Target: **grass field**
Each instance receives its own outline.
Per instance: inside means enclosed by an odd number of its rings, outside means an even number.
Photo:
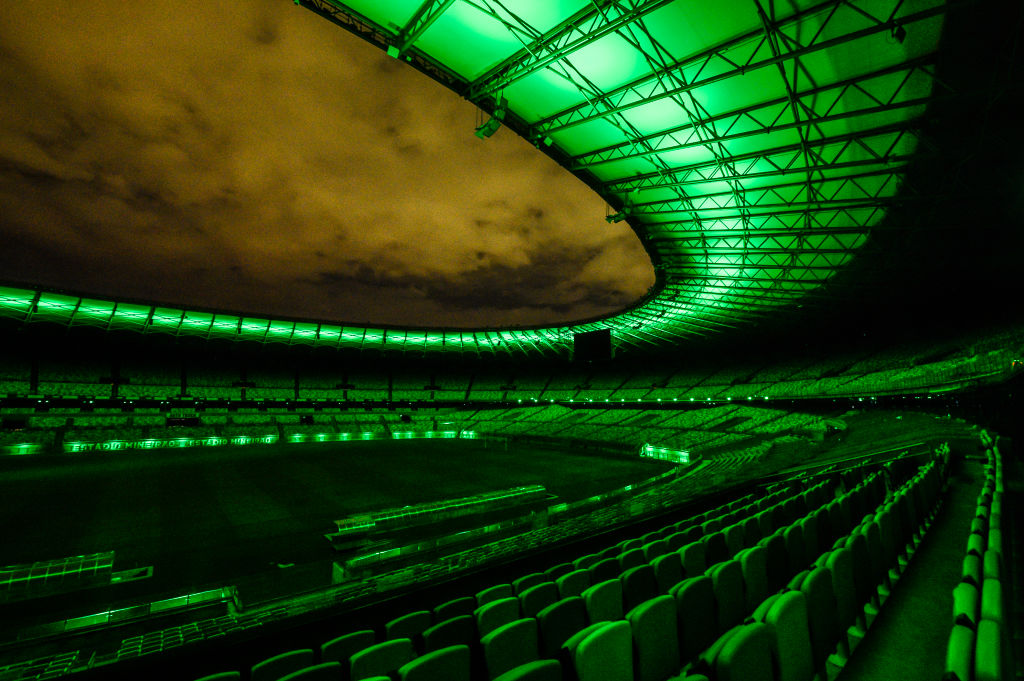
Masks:
[[[8,529],[0,546],[0,566],[115,549],[115,569],[151,565],[155,566],[148,588],[159,593],[177,592],[234,583],[238,577],[266,570],[277,563],[328,564],[335,554],[322,535],[333,528],[332,520],[361,510],[394,507],[529,484],[541,484],[564,500],[583,498],[659,474],[666,465],[643,459],[588,455],[516,446],[507,451],[493,443],[486,447],[482,441],[450,440],[265,445],[235,448],[114,452],[0,460],[0,478],[5,499],[0,508],[0,525]]]

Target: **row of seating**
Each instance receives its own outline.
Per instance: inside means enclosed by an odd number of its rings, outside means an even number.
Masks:
[[[980,436],[986,453],[985,481],[979,494],[963,560],[961,580],[953,591],[953,624],[947,648],[946,663],[946,678],[958,681],[990,681],[1013,677],[1012,651],[1009,638],[1013,620],[1009,615],[1009,605],[1013,602],[1008,593],[1009,581],[1005,579],[1002,508],[1004,485],[1002,457],[997,443],[985,430]]]
[[[833,678],[863,634],[922,539],[940,505],[948,458],[945,454],[924,464],[908,482],[896,489],[863,517],[852,531],[840,537],[811,564],[790,579],[785,588],[762,601],[751,617],[721,635],[702,655],[693,669],[716,681],[755,679],[766,681],[808,681],[813,678]]]
[[[752,576],[767,568],[763,561],[764,549],[753,545],[764,533],[793,522],[810,507],[821,507],[830,497],[829,483],[822,482],[805,491],[791,494],[783,489],[756,500],[732,502],[723,513],[712,513],[674,524],[609,548],[516,580],[510,584],[496,585],[477,594],[444,604],[433,612],[412,613],[385,626],[386,641],[362,650],[358,648],[373,640],[373,631],[352,633],[321,645],[321,662],[348,660],[348,674],[366,674],[365,658],[387,663],[370,671],[394,672],[409,662],[407,651],[428,655],[457,644],[480,650],[482,676],[492,679],[525,665],[529,669],[539,656],[552,657],[569,636],[590,623],[615,620],[649,600],[662,595],[700,606],[684,610],[697,612],[710,602],[723,629],[747,610],[749,596],[751,604],[767,593],[767,575],[750,588],[743,584],[743,571]],[[819,516],[825,524],[823,512],[816,511],[810,520],[803,518],[798,530],[789,534],[791,546],[798,548],[801,562],[807,555],[802,540],[802,529],[814,523],[813,544],[817,548]],[[690,658],[700,651],[718,632],[699,625],[689,626]],[[716,562],[715,575],[705,574],[710,561]],[[730,566],[717,566],[736,555]],[[821,532],[822,539],[835,534],[830,530]],[[741,502],[745,506],[729,510]],[[671,597],[673,586],[679,593]],[[306,654],[295,659],[310,659]]]

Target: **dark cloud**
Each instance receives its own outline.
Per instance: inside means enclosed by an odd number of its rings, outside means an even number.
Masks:
[[[186,13],[172,0],[127,4],[85,0],[60,9],[31,2],[0,5],[0,270],[6,278],[105,294],[287,315],[398,324],[471,325],[540,324],[610,312],[642,296],[654,280],[649,261],[626,224],[606,225],[603,203],[577,180],[504,128],[487,141],[473,136],[476,109],[402,62],[390,58],[306,10],[271,0],[193,6]]]

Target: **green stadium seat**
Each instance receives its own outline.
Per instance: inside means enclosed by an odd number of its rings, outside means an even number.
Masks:
[[[583,592],[582,597],[584,601],[590,622],[621,620],[623,616],[623,606],[622,585],[620,579],[611,579],[593,585]]]
[[[607,559],[614,559],[622,552],[621,543],[620,543],[606,548],[598,552],[597,556],[599,561]]]
[[[703,543],[699,541],[695,541],[688,544],[676,551],[680,557],[684,575],[687,577],[693,577],[703,575],[707,567],[706,551]]]
[[[431,626],[432,622],[432,616],[430,611],[416,611],[394,619],[386,623],[384,628],[385,638],[389,639],[408,638],[415,641],[421,635],[423,631]]]
[[[398,669],[398,678],[402,681],[471,681],[471,663],[470,648],[465,645],[456,645],[436,650],[414,659]]]
[[[972,533],[968,536],[967,553],[977,555],[978,557],[982,557],[986,549],[986,542],[984,537],[977,533]]]
[[[679,654],[678,615],[674,598],[667,595],[662,595],[644,602],[629,611],[626,616],[632,632],[635,657],[635,681],[664,681],[678,672],[681,665]]]
[[[509,597],[493,601],[477,609],[475,613],[478,634],[482,637],[494,630],[520,618],[520,608],[518,599]]]
[[[657,539],[645,544],[642,549],[645,562],[649,563],[659,557],[668,554],[669,552],[668,542],[663,539]]]
[[[282,677],[278,681],[337,681],[341,676],[342,663],[336,661],[332,661],[310,666],[293,672]]]
[[[555,659],[544,659],[531,662],[508,671],[494,681],[562,681],[562,665]]]
[[[639,547],[625,551],[617,557],[618,562],[619,574],[620,574],[634,567],[646,564],[646,562],[643,551]]]
[[[633,651],[632,636],[629,623],[625,621],[614,621],[592,632],[578,644],[574,658],[574,667],[578,681],[633,681]]]
[[[773,514],[767,510],[763,510],[755,515],[754,519],[757,524],[757,527],[759,536],[758,541],[769,536],[775,531],[776,527],[774,520]]]
[[[478,607],[476,599],[472,597],[461,597],[446,602],[438,606],[433,609],[433,620],[438,623],[443,622],[457,616],[468,615],[472,615],[474,610]]]
[[[470,645],[478,640],[476,621],[472,615],[458,615],[426,629],[422,635],[424,652],[429,652],[456,645]]]
[[[738,626],[723,636],[721,644],[717,643],[709,653],[714,657],[711,661],[716,681],[776,681],[774,671],[772,655],[773,643],[771,632],[768,626],[760,622],[755,622]]]
[[[555,581],[563,575],[575,570],[575,567],[570,563],[560,563],[544,570],[544,574],[547,575],[547,581]]]
[[[701,540],[705,547],[705,551],[706,561],[709,566],[730,559],[731,555],[725,540],[725,536],[723,532],[715,532],[709,535],[705,535]]]
[[[226,671],[208,675],[194,680],[195,681],[241,681],[241,673],[237,671]]]
[[[626,570],[620,577],[623,591],[623,606],[626,611],[630,610],[638,605],[663,593],[659,589],[658,583],[653,569],[650,565],[644,564]]]
[[[982,579],[1000,579],[1002,575],[1002,557],[1000,553],[994,550],[990,549],[984,552],[982,564]]]
[[[684,663],[694,659],[713,642],[717,634],[717,623],[715,619],[715,601],[713,583],[709,577],[702,575],[685,579],[674,587],[671,593],[676,602],[679,619],[680,656]]]
[[[979,608],[979,589],[966,582],[960,582],[953,590],[953,624],[963,624],[973,629],[977,625]]]
[[[587,554],[574,560],[572,565],[577,569],[587,569],[599,560],[598,556],[595,554]]]
[[[360,630],[333,639],[324,643],[320,647],[320,662],[327,662],[335,661],[343,663],[343,672],[347,672],[349,658],[355,653],[371,646],[377,641],[373,630]]]
[[[744,529],[742,525],[738,523],[734,523],[723,530],[725,540],[729,557],[734,556],[744,548]]]
[[[845,644],[845,631],[856,623],[858,608],[854,578],[854,570],[852,562],[852,554],[848,548],[840,548],[832,551],[827,555],[825,565],[831,574],[836,600],[836,617],[839,628],[840,642]]]
[[[789,557],[784,538],[784,528],[779,528],[772,534],[760,540],[758,544],[765,552],[765,562],[768,588],[769,592],[776,592],[785,585],[788,580],[789,570]]]
[[[801,528],[801,533],[805,550],[804,557],[804,568],[814,564],[823,549],[819,543],[819,516],[812,513],[798,521]]]
[[[529,574],[521,577],[512,582],[513,591],[516,596],[520,595],[528,589],[538,584],[549,581],[546,575],[538,572]]]
[[[952,628],[946,651],[944,681],[971,681],[974,672],[975,634],[974,629],[962,624],[955,624]]]
[[[616,557],[602,559],[588,568],[589,579],[591,584],[596,584],[611,579],[617,578],[621,573],[619,562]]]
[[[641,549],[644,542],[639,538],[632,538],[621,541],[617,545],[619,549],[619,554],[636,549]]]
[[[980,618],[991,620],[1004,624],[1003,592],[1001,580],[989,578],[984,580],[981,591]]]
[[[381,642],[354,654],[350,658],[350,680],[359,681],[377,676],[388,676],[413,659],[415,655],[411,639],[404,638]]]
[[[840,632],[837,614],[837,603],[832,582],[831,573],[826,567],[817,567],[805,573],[797,588],[805,595],[813,661],[816,669],[824,670],[827,657],[835,651],[840,640]]]
[[[313,649],[299,649],[283,653],[264,660],[252,666],[250,672],[250,681],[277,681],[288,674],[313,665],[315,662]]]
[[[806,547],[803,541],[803,529],[799,523],[795,523],[785,527],[783,533],[787,554],[787,574],[792,575],[808,568]]]
[[[640,537],[641,547],[642,548],[651,542],[662,538],[661,529],[657,529],[646,533]]]
[[[1000,623],[992,620],[982,619],[978,624],[974,650],[974,681],[999,681],[1010,678],[1006,670],[1012,667],[1006,663],[1010,652],[1003,639],[1002,627]]]
[[[684,545],[689,543],[688,539],[685,533],[681,532],[676,532],[669,535],[665,540],[670,551],[676,551]]]
[[[523,617],[535,617],[540,611],[559,600],[559,593],[556,585],[552,582],[541,582],[527,589],[519,594],[520,610]]]
[[[507,671],[538,659],[539,653],[537,620],[533,618],[524,618],[504,625],[490,632],[480,639],[488,678],[495,679]]]
[[[766,553],[764,547],[758,546],[752,546],[739,552],[735,558],[740,563],[743,575],[746,613],[752,612],[769,594],[766,560]]]
[[[874,585],[871,578],[871,565],[866,537],[858,531],[854,531],[846,538],[845,547],[851,551],[851,562],[853,566],[856,601],[858,612],[867,604],[874,590]]]
[[[966,582],[976,587],[980,587],[983,579],[982,572],[982,562],[981,558],[974,554],[966,554],[962,562],[961,577],[961,581]]]
[[[564,599],[571,596],[578,596],[582,594],[585,589],[591,585],[590,574],[588,570],[575,570],[559,577],[556,581],[556,585],[558,589],[560,598]]]
[[[806,681],[812,678],[814,670],[805,595],[798,591],[788,591],[771,596],[762,603],[752,616],[754,620],[767,624],[775,634],[775,660],[778,681]]]
[[[747,613],[742,568],[740,562],[733,559],[722,562],[712,566],[707,572],[707,576],[712,579],[715,600],[717,631],[721,634],[742,622]]]
[[[578,632],[585,628],[588,623],[588,616],[584,599],[579,596],[571,596],[552,604],[538,613],[537,618],[539,627],[541,655],[545,657],[555,657],[565,642]]]
[[[678,553],[671,552],[654,559],[651,563],[658,584],[658,588],[661,593],[665,594],[669,593],[670,589],[683,580],[684,576],[681,559]]]
[[[477,593],[475,597],[478,608],[498,600],[510,598],[514,596],[512,585],[504,583],[486,588]]]

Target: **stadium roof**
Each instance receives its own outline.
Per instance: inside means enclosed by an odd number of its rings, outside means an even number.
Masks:
[[[567,355],[575,333],[608,328],[620,350],[657,350],[769,318],[778,311],[795,309],[851,264],[893,208],[918,194],[905,183],[907,169],[933,151],[920,131],[927,107],[956,94],[935,73],[948,5],[939,1],[874,0],[870,2],[737,0],[698,3],[675,0],[535,0],[506,3],[494,0],[295,1],[400,58],[477,104],[484,112],[478,134],[485,137],[499,125],[508,126],[583,180],[609,203],[609,221],[628,220],[652,258],[658,279],[651,295],[621,313],[568,326],[527,329],[389,329],[314,322],[283,321],[152,306],[130,305],[16,289],[2,290],[0,312],[6,316],[179,334],[329,346],[524,356]]]

